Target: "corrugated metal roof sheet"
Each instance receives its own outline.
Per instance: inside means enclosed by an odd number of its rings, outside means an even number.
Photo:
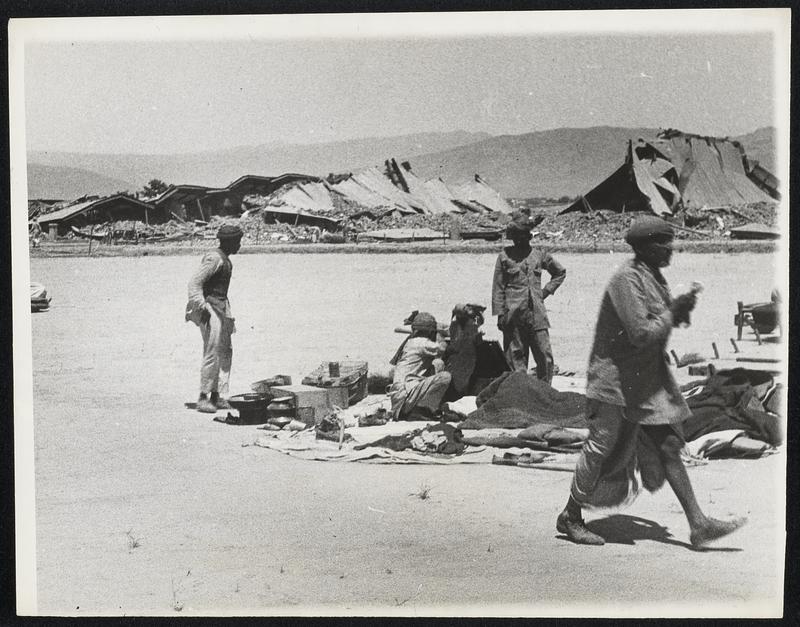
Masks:
[[[331,211],[335,210],[328,188],[322,182],[312,182],[282,187],[270,196],[268,206],[284,206],[304,211]]]
[[[44,215],[39,218],[40,224],[63,221],[90,209],[98,208],[111,202],[127,203],[137,205],[143,208],[152,208],[152,205],[124,195],[119,194],[112,196],[78,203]]]
[[[237,179],[228,185],[225,189],[245,193],[250,193],[254,191],[264,194],[269,194],[286,184],[294,182],[322,182],[321,178],[310,175],[294,173],[285,173],[278,176],[245,175]]]
[[[85,201],[87,202],[78,203],[49,213],[41,217],[39,221],[43,223],[63,220],[78,214],[85,209],[97,203],[99,201]]]
[[[191,202],[208,194],[208,193],[221,191],[221,188],[211,188],[203,186],[180,184],[182,185],[172,185],[159,196],[149,201],[154,205],[160,205],[167,201],[173,201],[179,203]]]
[[[381,195],[366,187],[355,178],[351,177],[332,185],[333,190],[342,196],[362,206],[372,208],[383,208],[396,206],[393,201]],[[408,208],[413,213],[417,212]]]
[[[461,212],[463,206],[473,210],[491,210],[511,213],[511,207],[498,194],[479,179],[467,185],[462,194],[455,193],[439,179],[424,181],[415,175],[408,164],[398,165],[394,159],[385,161],[384,170],[377,166],[365,168],[343,178],[337,177],[336,182],[328,182],[312,177],[291,174],[273,178],[248,175],[231,184],[231,188],[239,185],[243,190],[248,180],[271,185],[281,184],[269,194],[268,204],[273,207],[284,207],[310,211],[336,211],[331,194],[335,193],[355,204],[370,209],[379,209],[383,214],[387,211],[396,211],[403,214]]]
[[[457,208],[450,199],[451,195],[447,189],[447,194],[444,195],[435,191],[436,188],[427,186],[425,181],[416,176],[412,171],[401,167],[401,173],[409,190],[409,194],[426,207],[427,213],[436,214],[450,213],[454,212]]]
[[[478,203],[492,211],[508,214],[512,213],[513,209],[507,202],[498,192],[487,185],[477,174],[472,181],[467,182],[456,185],[450,187],[453,193],[459,200]]]
[[[383,197],[389,201],[389,206],[395,207],[418,213],[425,213],[425,209],[424,205],[402,190],[397,187],[376,167],[372,167],[355,173],[352,178],[361,185],[376,194]]]

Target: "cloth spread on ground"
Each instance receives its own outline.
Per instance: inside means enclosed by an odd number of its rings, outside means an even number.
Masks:
[[[471,414],[459,425],[461,429],[478,429],[491,427],[522,428],[544,423],[553,426],[585,428],[585,396],[574,392],[559,392],[545,382],[523,372],[513,372],[503,374],[486,387],[476,398],[477,410]]]
[[[749,437],[778,447],[783,441],[783,431],[780,417],[765,410],[762,400],[774,386],[771,375],[762,371],[738,369],[720,370],[699,385],[703,386],[702,391],[689,395],[687,402],[693,415],[682,423],[683,433],[688,442],[710,433],[735,429],[742,430]]]
[[[308,460],[361,462],[395,464],[491,464],[494,457],[503,454],[523,455],[530,450],[518,447],[503,449],[484,446],[466,446],[462,454],[422,453],[410,448],[395,450],[379,443],[410,443],[418,435],[407,437],[411,433],[422,433],[426,427],[435,427],[443,423],[411,422],[392,422],[379,426],[347,428],[347,432],[352,435],[354,441],[344,443],[340,450],[336,442],[316,439],[313,427],[302,432],[267,431],[254,442],[255,446],[271,449],[293,457]],[[547,457],[557,471],[574,467],[578,453],[554,453]],[[519,435],[519,430],[492,429],[475,432],[475,435],[486,437],[513,436]],[[429,430],[428,438],[438,435],[436,430]],[[445,423],[444,426],[457,431],[454,427]],[[542,464],[541,469],[548,469],[547,464]],[[364,447],[360,446],[369,443],[373,445]]]

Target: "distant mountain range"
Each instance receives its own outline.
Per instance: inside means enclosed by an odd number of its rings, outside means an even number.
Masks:
[[[44,165],[29,161],[27,166],[28,188],[28,198],[33,199],[54,199],[61,200],[78,198],[87,194],[110,195],[120,191],[133,190],[138,188],[129,181],[110,177],[93,170],[59,165]]]
[[[594,127],[589,128],[563,128],[518,135],[491,136],[485,133],[452,132],[419,134],[385,138],[372,138],[312,145],[296,145],[277,143],[207,152],[168,155],[96,154],[53,152],[29,152],[28,157],[28,180],[29,198],[76,198],[89,193],[107,194],[123,190],[135,191],[155,177],[166,182],[222,187],[244,174],[275,176],[289,171],[323,176],[381,163],[389,157],[410,161],[415,173],[425,178],[441,177],[447,182],[463,181],[477,174],[508,198],[575,196],[592,188],[621,164],[627,140],[654,137],[658,128]],[[742,143],[749,157],[757,160],[770,171],[774,169],[775,129],[770,126],[736,138]]]

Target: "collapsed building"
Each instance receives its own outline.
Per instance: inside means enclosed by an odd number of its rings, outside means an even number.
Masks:
[[[245,199],[245,203],[266,213],[280,208],[285,211],[309,214],[322,214],[345,213],[348,218],[366,216],[372,219],[379,219],[391,215],[438,215],[448,213],[511,213],[512,208],[498,192],[490,187],[477,175],[469,182],[449,186],[441,179],[423,180],[416,176],[407,161],[399,165],[395,159],[387,159],[381,167],[375,166],[344,174],[332,174],[323,180],[310,177],[306,180],[290,182],[262,199]]]
[[[80,199],[49,213],[41,214],[36,218],[40,227],[51,237],[64,236],[73,229],[119,221],[140,221],[146,224],[162,222],[166,221],[165,215],[152,205],[124,194],[118,194],[101,198],[96,196],[84,197]]]
[[[138,221],[148,226],[174,221],[181,223],[204,223],[216,216],[261,216],[265,222],[307,226],[336,231],[343,229],[343,219],[364,216],[377,220],[390,215],[418,215],[512,213],[512,208],[504,198],[476,174],[471,181],[448,185],[441,179],[423,180],[414,174],[409,163],[388,159],[381,165],[323,178],[306,174],[288,173],[277,176],[244,175],[222,189],[189,184],[171,185],[156,198],[140,199],[124,194],[105,197],[87,197],[56,207],[55,211],[38,215],[39,224],[50,234],[61,236],[89,226],[118,221]],[[37,203],[36,208],[41,211],[42,205]]]
[[[624,163],[607,178],[561,212],[609,210],[615,212],[650,211],[659,215],[671,215],[679,208],[692,208],[734,206],[780,199],[778,179],[755,161],[749,161],[741,143],[724,138],[716,138],[684,133],[672,128],[659,133],[654,140],[628,141]]]

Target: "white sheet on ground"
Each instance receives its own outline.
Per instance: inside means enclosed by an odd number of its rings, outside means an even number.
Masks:
[[[445,404],[448,410],[466,418],[471,413],[477,410],[476,396],[466,396],[459,399]]]
[[[734,429],[708,433],[686,444],[686,448],[691,455],[698,457],[707,457],[713,453],[729,447],[735,439],[745,434],[745,430]]]

